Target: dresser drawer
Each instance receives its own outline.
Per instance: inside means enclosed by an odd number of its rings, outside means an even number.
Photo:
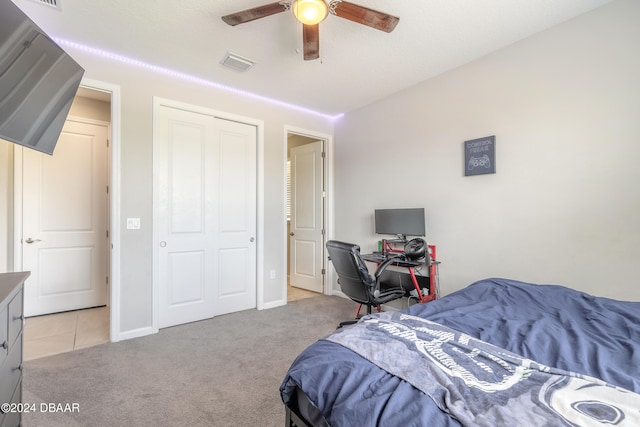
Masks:
[[[29,272],[0,273],[0,403],[20,403],[22,398],[22,365],[23,341],[22,337],[23,329],[23,289],[24,281],[30,276]],[[5,414],[0,413],[0,427],[10,426],[15,427],[21,425],[21,412],[10,412]]]
[[[16,339],[20,334],[22,330],[23,326],[23,290],[21,289],[12,300],[9,304],[8,309],[9,314],[8,319],[8,337],[9,347],[11,348]]]
[[[18,339],[14,344],[10,350],[7,359],[4,364],[0,367],[0,403],[10,402],[11,400],[17,385],[20,381],[22,376],[22,339]]]
[[[0,309],[0,366],[4,363],[8,354],[8,311],[6,306]]]
[[[21,412],[16,411],[5,414],[0,414],[0,427],[17,427],[21,426]],[[21,403],[22,399],[22,388],[20,384],[16,389],[12,399],[10,403],[17,404]]]

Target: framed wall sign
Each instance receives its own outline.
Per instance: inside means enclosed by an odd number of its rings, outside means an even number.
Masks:
[[[495,150],[495,136],[491,136],[470,140],[464,142],[465,164],[464,163],[465,176],[469,176],[496,173]]]

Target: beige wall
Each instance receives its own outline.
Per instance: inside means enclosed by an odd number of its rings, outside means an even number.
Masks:
[[[598,295],[640,301],[640,289],[637,285],[640,238],[640,166],[640,83],[639,27],[640,1],[620,0],[376,103],[345,115],[335,126],[335,165],[336,199],[335,238],[359,242],[365,251],[375,249],[377,239],[373,232],[373,209],[381,207],[426,207],[428,241],[437,245],[443,293],[449,293],[485,277],[506,277],[525,281],[562,284]],[[496,174],[471,177],[463,176],[463,141],[496,134]]]

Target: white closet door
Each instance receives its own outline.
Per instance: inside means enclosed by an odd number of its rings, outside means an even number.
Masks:
[[[254,126],[221,119],[209,114],[164,106],[160,106],[157,112],[157,143],[158,259],[157,272],[159,283],[159,327],[166,327],[209,318],[220,314],[256,307],[256,130]]]

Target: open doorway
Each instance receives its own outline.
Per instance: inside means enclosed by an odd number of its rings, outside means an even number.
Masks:
[[[304,133],[288,131],[287,136],[287,270],[287,302],[325,293],[325,264],[324,247],[326,231],[326,139]]]
[[[17,260],[21,270],[31,270],[31,295],[25,294],[25,324],[24,357],[28,360],[108,342],[111,335],[111,239],[111,143],[112,101],[110,92],[82,86],[78,91],[53,156],[39,157],[43,155],[25,150],[16,156],[16,202],[18,215],[16,219]]]

